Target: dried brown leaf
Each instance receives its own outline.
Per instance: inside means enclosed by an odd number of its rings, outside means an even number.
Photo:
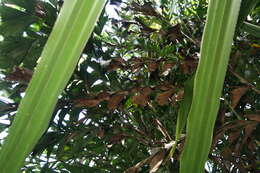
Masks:
[[[151,158],[150,159],[151,156],[147,158],[137,163],[137,164],[123,172],[124,173],[136,173],[148,162]]]
[[[137,93],[141,91],[141,88],[139,87],[135,87],[131,88],[130,92],[133,93]]]
[[[167,62],[169,63],[165,63],[162,67],[162,70],[163,72],[168,70],[172,68],[175,64],[176,63],[171,62]]]
[[[169,28],[168,27],[167,33],[167,37],[168,37],[170,41],[181,40],[182,37],[181,28],[180,24],[176,24],[178,25],[173,26]]]
[[[246,117],[250,120],[260,122],[260,114],[249,114],[244,116]]]
[[[162,67],[162,75],[167,76],[170,72],[172,68],[175,64],[176,63],[171,62],[173,63],[164,63]]]
[[[151,62],[148,64],[148,68],[150,72],[156,71],[158,64],[157,63],[153,61],[154,62]]]
[[[125,136],[123,133],[119,133],[115,135],[111,138],[110,137],[109,143],[112,144],[116,144],[120,142]]]
[[[252,152],[254,152],[254,151],[256,147],[256,143],[254,142],[257,141],[253,138],[251,138],[248,143],[247,145],[248,149]]]
[[[132,167],[128,169],[125,171],[123,172],[126,173],[138,173],[139,168],[135,166],[133,167]]]
[[[144,107],[144,105],[145,107],[148,101],[148,97],[142,94],[139,94],[131,97],[132,101],[132,103],[139,105]]]
[[[167,104],[168,102],[169,97],[173,94],[173,90],[170,90],[157,94],[156,100],[158,104],[162,106],[163,105]]]
[[[167,130],[166,129],[158,119],[156,119],[158,118],[154,119],[154,122],[156,127],[158,131],[160,131],[165,138],[166,139],[169,141],[173,141],[172,140]]]
[[[231,105],[234,109],[236,107],[240,100],[243,95],[248,91],[249,87],[247,86],[240,86],[242,87],[238,87],[232,90],[231,93],[232,97],[232,101]]]
[[[191,74],[196,70],[198,62],[196,60],[192,59],[187,59],[183,61],[180,66],[181,71],[185,74]]]
[[[143,66],[143,63],[137,63],[131,66],[131,68],[132,72],[135,73],[139,71]]]
[[[232,152],[230,148],[229,147],[225,147],[222,151],[221,154],[225,159],[226,160],[230,160],[232,157]]]
[[[100,101],[105,101],[106,99],[106,101],[110,99],[110,94],[106,92],[102,92],[97,95],[97,99]]]
[[[112,60],[120,62],[121,64],[125,64],[126,62],[123,58],[120,57],[116,58],[115,58]]]
[[[122,67],[122,63],[118,61],[112,60],[108,66],[107,67],[107,71],[109,72],[114,71]]]
[[[225,122],[225,119],[226,115],[225,117],[226,113],[226,108],[225,107],[221,107],[218,113],[218,120],[221,124],[222,126]]]
[[[228,139],[229,143],[233,144],[231,143],[235,142],[236,139],[240,136],[241,132],[241,131],[239,128],[238,130],[230,133],[229,133],[228,137],[229,135]]]
[[[144,87],[146,88],[142,88],[141,93],[142,94],[146,96],[150,95],[150,94],[152,91],[153,90],[149,87]]]
[[[95,107],[96,106],[101,102],[97,99],[88,99],[82,98],[84,99],[78,99],[74,101],[75,106],[78,107],[84,106],[91,107]]]
[[[163,84],[159,85],[158,84],[157,88],[163,91],[167,91],[174,88],[174,86],[168,83]]]
[[[105,135],[105,130],[103,128],[99,128],[97,135],[100,139],[103,139]]]
[[[153,173],[157,171],[160,167],[163,162],[164,158],[165,158],[166,152],[167,151],[164,150],[160,151],[154,155],[152,159],[151,159],[149,163],[150,169],[149,173]]]
[[[116,109],[116,108],[124,98],[126,96],[123,94],[117,94],[113,96],[109,99],[108,104],[107,106],[109,110],[113,110]]]
[[[175,101],[179,101],[183,99],[184,95],[184,89],[181,89],[181,91],[180,89],[176,95],[175,99],[177,100]]]
[[[251,135],[252,133],[255,129],[257,125],[257,123],[254,123],[250,124],[245,127],[245,131],[243,140],[241,144],[241,147],[246,144],[248,139]]]
[[[16,66],[15,66],[12,73],[8,74],[5,79],[8,80],[13,81],[15,81],[22,82],[20,81],[29,82],[33,74],[33,72],[29,69]]]

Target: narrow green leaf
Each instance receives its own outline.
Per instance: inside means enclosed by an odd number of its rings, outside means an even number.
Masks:
[[[256,5],[259,1],[260,0],[242,0],[241,5],[241,6],[238,19],[237,25],[240,29],[240,27],[246,19],[250,12],[254,9]]]
[[[180,104],[180,107],[178,113],[176,128],[175,137],[175,142],[171,149],[169,153],[168,158],[171,158],[173,155],[175,151],[179,140],[180,140],[180,136],[186,124],[189,111],[192,103],[193,87],[194,80],[194,76],[192,76],[192,78],[187,80],[185,83],[184,92],[184,97]]]
[[[184,98],[182,102],[181,103],[180,108],[178,113],[176,129],[176,141],[178,141],[180,137],[180,135],[186,124],[187,119],[190,109],[192,101],[193,90],[194,76],[192,78],[188,80],[185,84],[184,91]]]
[[[42,53],[40,62],[36,69],[35,73],[26,91],[26,94],[21,103],[12,126],[9,130],[9,134],[0,152],[0,173],[17,173],[22,166],[24,161],[48,126],[51,115],[59,96],[69,79],[75,67],[86,42],[94,28],[94,25],[105,4],[105,0],[88,0],[84,1],[78,0],[70,1],[65,1],[65,2],[60,14],[46,45]]]
[[[220,102],[220,98],[227,67],[234,33],[240,7],[241,0],[210,0],[207,15],[207,19],[202,41],[200,62],[194,80],[193,98],[190,112],[189,112],[187,124],[187,134],[185,142],[184,150],[181,157],[181,163],[180,172],[183,173],[192,173],[190,172],[199,173],[204,172],[204,166],[207,159],[211,144],[214,126],[215,121]]]
[[[258,26],[253,24],[247,23],[249,22],[244,22],[242,26],[242,30],[243,30],[248,33],[252,35],[253,36],[258,37],[256,38],[260,38],[260,26]]]

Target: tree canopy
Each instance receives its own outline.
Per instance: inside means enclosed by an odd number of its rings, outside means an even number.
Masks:
[[[182,104],[191,102],[194,74],[197,68],[203,30],[206,20],[208,2],[204,0],[180,0],[176,1],[168,0],[110,0],[103,11],[88,42],[85,47],[77,66],[66,87],[60,96],[48,128],[26,161],[23,172],[65,173],[96,172],[131,173],[144,172],[178,172],[180,155],[185,141],[185,129],[182,130],[176,145],[176,126],[186,126],[177,122],[178,118],[186,119],[190,104]],[[241,8],[224,85],[210,153],[205,168],[206,172],[256,172],[260,167],[260,140],[259,136],[260,108],[260,33],[252,29],[251,25],[260,26],[260,2],[244,0]],[[0,132],[8,134],[8,129],[14,118],[20,102],[24,95],[25,90],[33,74],[35,66],[41,59],[40,55],[64,2],[60,0],[22,0],[2,0],[0,8],[1,21],[0,30],[0,87],[1,91],[0,110]],[[1,147],[4,137],[0,142]]]

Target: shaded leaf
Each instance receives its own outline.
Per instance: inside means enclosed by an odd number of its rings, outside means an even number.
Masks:
[[[157,63],[155,62],[151,62],[148,64],[148,68],[150,72],[156,71],[157,67]]]
[[[148,97],[147,96],[142,94],[139,94],[131,97],[132,101],[132,103],[139,105],[144,107],[144,105],[145,107],[148,101]]]
[[[29,82],[33,74],[34,73],[30,70],[29,69],[16,66],[15,66],[12,73],[8,74],[5,79],[7,80],[14,81],[20,81]]]
[[[102,92],[97,95],[97,99],[100,101],[106,101],[110,99],[110,94],[106,92]]]
[[[249,114],[244,116],[246,117],[250,120],[259,122],[260,124],[260,114]]]
[[[166,91],[162,93],[157,94],[156,100],[158,104],[162,106],[163,105],[167,104],[170,96],[172,95],[174,91],[172,90],[168,90],[170,91]]]
[[[154,155],[154,156],[150,161],[149,163],[150,169],[149,173],[153,173],[157,171],[160,167],[163,162],[164,158],[165,158],[166,152],[167,151],[164,150],[160,151]]]
[[[232,106],[234,108],[236,107],[240,100],[243,95],[248,91],[249,87],[247,86],[242,86],[237,88],[236,88],[231,91],[232,99],[231,107]]]
[[[109,110],[113,110],[117,108],[117,107],[124,98],[126,96],[123,94],[117,94],[113,96],[112,96],[108,102],[108,105],[107,106]]]
[[[115,135],[111,138],[110,137],[110,141],[109,139],[110,144],[116,144],[120,142],[125,136],[125,134],[123,133],[119,133]]]
[[[93,107],[97,106],[100,102],[100,100],[96,99],[86,99],[82,98],[84,99],[78,99],[74,101],[75,106],[78,107],[85,106],[89,107]]]
[[[105,135],[105,130],[103,128],[99,128],[97,135],[100,139],[103,139]]]

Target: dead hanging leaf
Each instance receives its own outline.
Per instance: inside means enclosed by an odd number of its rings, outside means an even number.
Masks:
[[[184,89],[181,89],[181,91],[180,89],[176,95],[175,99],[177,100],[175,101],[179,101],[183,99],[184,95]]]
[[[245,131],[243,141],[242,139],[240,150],[242,150],[243,145],[245,145],[246,144],[248,139],[251,135],[252,133],[255,129],[257,125],[257,123],[253,123],[251,124],[250,124],[245,127]]]
[[[239,102],[241,98],[249,89],[249,87],[247,86],[240,86],[242,87],[238,87],[234,89],[231,91],[232,101],[231,105],[234,109],[236,107]]]
[[[97,95],[97,99],[101,102],[101,101],[105,101],[106,99],[106,101],[110,99],[110,94],[106,92],[102,92]]]
[[[168,63],[164,63],[162,67],[162,75],[167,76],[172,69],[172,67],[176,64],[172,62],[166,62]]]
[[[225,107],[221,107],[218,113],[218,120],[221,124],[222,126],[225,122],[225,119],[226,115],[225,117],[226,112],[226,108]]]
[[[260,114],[249,114],[244,116],[247,117],[249,120],[254,121],[260,122]]]
[[[256,148],[256,144],[255,141],[257,141],[253,138],[251,138],[248,143],[247,146],[249,150],[249,151],[254,152],[255,148]]]
[[[223,136],[227,131],[231,129],[235,129],[239,130],[244,127],[250,124],[252,124],[252,121],[240,120],[234,120],[236,121],[229,122],[224,125],[219,129],[218,129],[214,135],[214,137],[212,141],[212,147],[213,149],[216,145],[219,139],[223,137]]]
[[[162,71],[165,71],[170,69],[176,64],[173,62],[168,62],[164,63],[164,65],[162,67]]]
[[[44,8],[44,4],[41,2],[37,2],[35,6],[35,14],[37,17],[44,18],[46,15],[46,11],[45,13],[46,10]]]
[[[139,169],[139,168],[135,166],[136,167],[132,167],[123,172],[124,173],[138,173]]]
[[[156,71],[158,64],[154,61],[153,61],[149,63],[148,65],[148,69],[151,73],[152,72]]]
[[[156,100],[158,104],[162,106],[168,103],[169,96],[170,97],[173,93],[175,91],[171,90],[167,90],[169,91],[166,91],[162,93],[157,94]]]
[[[235,142],[235,140],[237,140],[241,133],[241,131],[239,128],[238,130],[233,132],[229,133],[228,138],[229,143],[231,144]]]
[[[122,63],[119,61],[112,60],[108,66],[107,67],[107,71],[109,72],[114,71],[118,69],[123,67]]]
[[[123,58],[119,57],[118,58],[114,58],[113,60],[121,63],[121,64],[125,64],[126,62]]]
[[[191,59],[192,58],[188,58],[186,59],[181,63],[180,67],[181,71],[185,74],[192,74],[196,69],[198,64],[197,60]]]
[[[137,93],[141,91],[141,88],[139,87],[134,87],[130,89],[130,92],[133,93]]]
[[[147,162],[152,158],[150,157],[147,158],[141,161],[132,167],[123,172],[124,173],[138,173],[141,168],[146,164],[147,164]]]
[[[181,28],[180,24],[176,24],[176,25],[169,28],[168,28],[167,32],[167,36],[170,41],[181,40],[182,38]]]
[[[136,104],[140,106],[144,106],[142,107],[146,106],[149,100],[149,95],[152,91],[153,90],[149,87],[144,87],[146,88],[140,88],[136,91],[138,91],[138,94],[134,96],[131,97],[132,101],[132,103]]]
[[[99,128],[97,135],[100,139],[103,139],[105,135],[105,130],[103,128]]]
[[[168,83],[164,83],[166,84],[157,85],[159,86],[155,87],[163,91],[167,91],[173,89],[174,87],[174,86]]]
[[[142,88],[141,93],[142,94],[146,96],[150,95],[152,91],[153,90],[149,87],[144,87],[146,88]]]
[[[242,150],[244,146],[247,142],[248,138],[250,137],[252,133],[255,129],[258,123],[254,122],[252,123],[251,121],[251,123],[246,125],[244,129],[244,134],[242,142],[236,143],[234,151],[235,155],[238,156],[240,155]]]
[[[221,152],[221,154],[225,159],[226,160],[230,160],[232,157],[232,152],[230,148],[228,147],[224,148]]]
[[[98,99],[88,99],[82,98],[84,99],[78,99],[74,101],[75,107],[83,107],[81,106],[93,107],[97,106],[100,102]]]
[[[239,60],[242,56],[242,54],[238,49],[231,58],[230,62],[231,60],[230,64],[235,70],[237,65],[239,61]]]
[[[33,73],[30,69],[20,67],[16,66],[15,66],[12,73],[8,74],[5,79],[11,81],[25,82],[29,82],[32,77]]]
[[[132,72],[135,73],[139,71],[143,66],[143,63],[137,63],[131,66],[131,68]]]
[[[132,6],[132,10],[139,12],[141,12],[145,15],[154,16],[158,16],[157,12],[155,10],[152,6],[152,3],[147,2],[143,3],[145,4],[141,6],[141,5],[135,2],[134,2],[130,5]]]
[[[119,133],[115,135],[111,138],[110,137],[109,143],[112,144],[119,144],[117,143],[121,142],[121,140],[125,137],[124,133]]]
[[[139,94],[131,97],[133,105],[134,104],[136,104],[140,106],[145,107],[148,101],[148,97],[142,94]]]
[[[149,173],[153,173],[157,171],[160,167],[163,162],[164,158],[165,158],[166,152],[167,151],[163,150],[155,154],[153,158],[150,160],[149,164],[150,168]]]
[[[124,98],[126,96],[123,94],[117,94],[113,96],[109,99],[108,104],[107,106],[109,110],[113,110],[116,109],[116,108]]]
[[[172,141],[172,139],[167,130],[166,129],[159,120],[160,119],[155,118],[157,119],[154,119],[154,123],[156,127],[157,130],[160,131],[165,138],[166,139],[169,141]]]
[[[189,74],[189,68],[187,64],[183,63],[181,65],[180,63],[180,68],[183,73],[185,74]]]

